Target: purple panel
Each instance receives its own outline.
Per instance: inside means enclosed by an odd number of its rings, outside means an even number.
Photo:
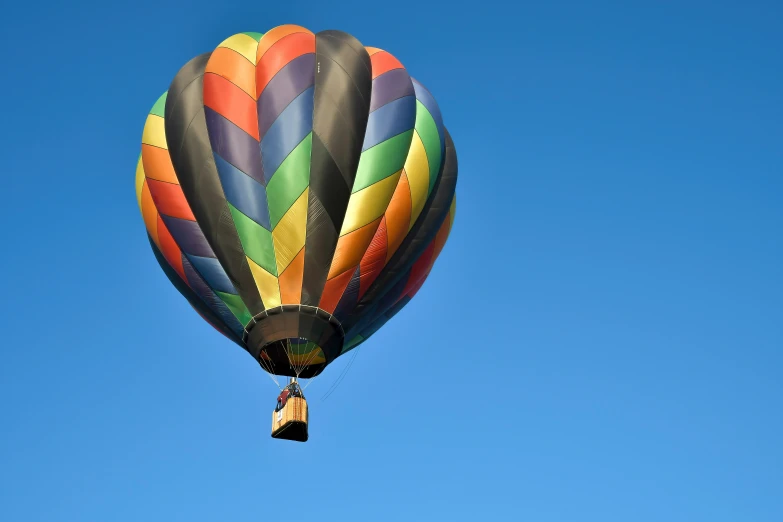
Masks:
[[[205,237],[197,222],[168,216],[161,214],[161,217],[173,238],[182,251],[188,254],[204,257],[216,257]]]
[[[261,140],[274,122],[288,105],[300,94],[313,85],[315,80],[315,54],[311,53],[297,57],[280,70],[267,85],[259,97],[257,102],[258,114],[259,135]]]
[[[333,314],[339,320],[351,313],[357,304],[360,285],[360,267],[357,267]]]
[[[219,155],[232,165],[257,181],[265,185],[258,141],[224,117],[208,107],[204,107],[207,126],[210,141],[213,152]]]
[[[406,96],[410,96],[415,94],[414,88],[410,77],[405,69],[393,69],[379,76],[373,81],[372,86],[370,112],[396,99]]]
[[[365,135],[362,152],[392,137],[410,130],[414,128],[416,117],[416,98],[413,96],[407,96],[393,101],[387,104],[370,114]]]
[[[217,296],[195,269],[185,256],[182,257],[184,271],[190,287],[224,323],[231,331],[241,338],[243,330],[243,327],[221,299]]]

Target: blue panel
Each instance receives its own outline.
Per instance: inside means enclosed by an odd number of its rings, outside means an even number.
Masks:
[[[412,96],[407,96],[391,102],[371,113],[369,117],[362,152],[394,136],[401,134],[414,128],[416,116],[416,98]]]
[[[382,106],[396,99],[406,96],[414,96],[415,92],[410,77],[405,69],[393,69],[379,76],[373,81],[372,87],[370,112],[373,112]]]
[[[389,310],[373,322],[370,326],[363,330],[361,334],[365,340],[369,338],[381,328],[403,308],[406,306],[411,299],[409,296],[405,296]]]
[[[241,338],[243,334],[244,328],[226,305],[212,290],[188,260],[184,257],[183,262],[184,271],[187,277],[189,285],[192,289],[222,321],[231,331]]]
[[[258,148],[259,142],[233,123],[208,107],[204,107],[207,126],[211,147],[214,153],[218,155],[241,171],[264,184],[263,168]]]
[[[377,306],[373,314],[377,316],[378,314],[383,313],[394,305],[402,295],[411,277],[412,269],[408,269],[389,290],[381,297],[376,299]]]
[[[312,129],[313,123],[314,87],[306,90],[287,106],[280,116],[270,128],[261,142],[261,154],[265,179],[267,183],[283,161],[305,137]]]
[[[314,85],[315,77],[315,53],[309,53],[296,58],[283,67],[270,81],[260,95],[257,102],[259,135],[262,141],[267,132],[274,122],[288,105],[305,90]]]
[[[241,335],[237,335],[234,331],[226,326],[221,319],[201,298],[193,289],[192,290],[171,267],[148,234],[150,244],[156,259],[166,275],[178,291],[186,298],[193,308],[213,323],[216,328],[230,339],[240,346],[245,346],[241,339]],[[187,268],[186,260],[183,258],[183,265]]]
[[[216,257],[197,222],[168,216],[161,214],[161,218],[182,252],[203,257]]]
[[[228,202],[254,221],[270,231],[270,220],[265,187],[254,179],[244,173],[215,153],[214,156],[224,193]]]
[[[234,294],[238,293],[227,276],[223,268],[216,258],[209,258],[190,255],[186,255],[187,258],[212,289],[218,291],[226,293]]]

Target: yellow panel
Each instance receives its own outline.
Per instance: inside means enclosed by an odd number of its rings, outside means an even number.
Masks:
[[[144,184],[145,176],[141,155],[137,163],[135,185],[138,205],[141,211],[142,199],[141,201],[142,193],[142,189]]]
[[[232,36],[221,43],[218,47],[224,47],[232,50],[242,55],[251,63],[255,66],[256,64],[256,54],[258,43],[255,39],[245,34],[240,33]]]
[[[258,265],[251,259],[247,256],[247,261],[263,302],[265,309],[273,308],[281,305],[281,301],[279,288],[278,279]]]
[[[317,346],[309,352],[304,354],[286,353],[289,362],[295,366],[300,366],[320,364],[324,363],[325,359],[322,354],[322,350]]]
[[[452,201],[449,212],[450,223],[450,227],[453,227],[456,211],[456,194],[455,194]]]
[[[382,216],[387,209],[398,183],[402,170],[373,184],[351,195],[340,234],[342,236],[360,228]]]
[[[411,207],[411,217],[409,227],[409,231],[413,227],[425,204],[428,195],[429,181],[429,167],[425,148],[422,141],[417,132],[414,132],[412,143],[405,165],[405,170],[407,174],[410,187],[412,204]]]
[[[155,146],[160,148],[167,149],[167,145],[165,131],[164,118],[151,114],[147,118],[143,133],[142,142],[149,145]]]
[[[273,231],[272,234],[275,250],[278,274],[281,274],[299,252],[305,244],[309,187],[304,190],[304,191],[282,218]]]

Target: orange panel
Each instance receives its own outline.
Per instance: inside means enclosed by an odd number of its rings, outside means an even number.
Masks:
[[[313,33],[304,27],[288,24],[286,25],[278,26],[265,33],[259,42],[257,49],[256,62],[258,64],[264,55],[273,45],[286,36],[297,33],[303,33],[313,35]]]
[[[430,269],[444,247],[449,236],[451,228],[451,218],[449,212],[434,239],[434,254],[431,261]]]
[[[335,251],[327,280],[338,275],[352,267],[356,267],[360,263],[362,258],[373,238],[382,218],[379,218],[372,222],[339,238]]]
[[[240,54],[228,48],[219,47],[213,51],[205,69],[205,73],[214,73],[227,79],[249,95],[252,98],[255,94],[255,66]]]
[[[282,304],[301,304],[301,294],[304,264],[305,248],[303,247],[279,277],[278,281],[280,290]]]
[[[142,158],[145,176],[148,178],[165,182],[177,184],[179,183],[174,170],[168,150],[146,144],[142,144]]]
[[[260,59],[256,67],[256,99],[261,94],[271,79],[286,65],[296,58],[305,54],[311,53],[315,53],[315,36],[307,33],[296,33],[284,37],[279,42],[275,43],[273,48]]]
[[[384,216],[372,241],[360,263],[360,282],[359,297],[363,296],[372,282],[376,279],[386,262],[387,240],[387,235],[386,218]]]
[[[388,71],[394,69],[400,69],[404,67],[399,60],[389,53],[385,51],[382,51],[371,55],[372,71],[372,79],[374,79]]]
[[[421,279],[425,277],[431,266],[431,262],[434,260],[435,240],[433,239],[425,250],[412,266],[410,275],[404,291],[400,295],[400,297],[408,294]]]
[[[259,136],[256,101],[244,91],[223,77],[213,73],[204,74],[203,95],[204,105],[214,110],[258,140]]]
[[[160,244],[157,231],[158,213],[151,195],[147,181],[145,180],[142,190],[141,203],[142,211],[142,215],[148,232],[152,238],[154,243],[160,248]]]
[[[147,184],[149,185],[152,198],[159,212],[168,216],[195,221],[195,218],[188,204],[181,187],[179,185],[147,179]]]
[[[333,313],[351,279],[356,267],[352,267],[341,274],[327,281],[324,288],[319,305],[320,308],[329,312]]]
[[[168,262],[180,276],[187,285],[188,283],[184,270],[181,251],[162,220],[159,215],[158,220],[158,232],[160,240],[160,250]]]
[[[388,247],[386,260],[388,261],[397,250],[408,233],[411,215],[411,194],[407,174],[404,169],[402,176],[386,212],[388,235]]]
[[[378,48],[374,47],[365,46],[365,49],[371,57],[375,54],[380,52],[384,52],[383,50]]]

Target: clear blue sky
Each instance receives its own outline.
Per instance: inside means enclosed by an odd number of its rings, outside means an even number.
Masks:
[[[11,522],[259,521],[286,518],[341,521],[776,522],[783,520],[783,241],[783,6],[778,2],[522,2],[396,2],[193,2],[12,2],[1,15],[4,202],[0,205],[3,284],[0,383],[0,520]],[[152,256],[135,200],[134,173],[145,115],[181,65],[236,32],[265,30],[283,23],[351,32],[365,44],[389,49],[435,94],[457,147],[460,163],[458,216],[450,239],[429,281],[410,305],[361,349],[337,392],[321,400],[351,357],[341,359],[307,390],[312,410],[311,440],[303,445],[270,439],[270,416],[277,390],[246,354],[201,322],[165,278]]]

